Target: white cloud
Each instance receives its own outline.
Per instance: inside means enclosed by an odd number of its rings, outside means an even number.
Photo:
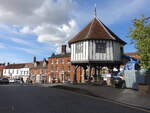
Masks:
[[[10,55],[9,53],[5,54],[1,57],[0,61],[7,61],[20,62],[25,61],[26,57],[23,55],[24,56],[18,55],[14,55],[14,58],[12,58],[6,57],[12,55],[13,52],[17,52],[14,54],[18,54],[23,53],[30,56],[43,56],[47,55],[53,51],[58,52],[59,54],[60,50],[61,44],[64,43],[78,31],[78,26],[76,22],[73,18],[74,17],[72,11],[73,9],[74,11],[74,4],[73,0],[10,0],[0,0],[0,27],[3,28],[3,31],[8,33],[12,35],[5,36],[5,38],[4,39],[2,35],[0,38],[3,38],[3,40],[12,41],[8,43],[10,44],[7,49],[10,49]],[[11,42],[15,42],[15,46],[11,46]],[[4,45],[0,44],[0,48],[4,47]],[[28,38],[28,34],[32,34],[29,36]],[[33,38],[35,34],[36,38]],[[59,51],[57,51],[58,49],[59,47]],[[29,39],[32,38],[32,40]],[[12,54],[11,52],[12,49]]]
[[[64,43],[69,40],[72,36],[74,36],[77,31],[78,31],[78,27],[75,21],[73,20],[71,20],[67,23],[69,24],[64,24],[59,26],[49,25],[49,24],[36,27],[33,31],[34,33],[38,35],[38,41],[41,42],[47,42],[55,44],[60,43],[58,44]]]
[[[46,23],[51,24],[58,25],[66,23],[71,19],[71,10],[72,12],[74,2],[71,0],[33,0],[0,0],[0,23],[5,23],[7,24],[31,26],[35,25],[36,26],[40,24]]]
[[[19,26],[22,28],[18,31],[23,34],[33,34],[37,36],[37,41],[43,43],[50,43],[55,45],[59,43],[60,44],[64,43],[73,36],[78,30],[78,26],[76,22],[73,18],[74,17],[72,11],[74,10],[75,2],[72,0],[37,0],[15,0],[11,1],[7,0],[0,0],[0,23],[4,24],[8,24],[14,26]],[[10,39],[13,41],[20,41],[22,40],[14,39]]]
[[[24,26],[20,31],[21,33],[28,34],[32,34],[33,33],[31,28],[28,26]]]

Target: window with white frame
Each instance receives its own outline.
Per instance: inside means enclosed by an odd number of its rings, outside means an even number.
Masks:
[[[53,65],[51,65],[50,69],[53,73]]]
[[[64,64],[64,59],[62,59],[62,64]]]
[[[68,58],[67,62],[68,60],[68,64],[71,64],[71,62]]]
[[[16,74],[18,74],[18,70],[16,70]]]
[[[57,65],[56,67],[56,72],[60,71],[59,70],[59,67]]]
[[[68,72],[70,72],[70,65],[68,65]]]
[[[29,73],[27,70],[26,74],[28,75]]]
[[[12,74],[14,74],[14,69],[12,69]]]
[[[64,67],[63,65],[61,70],[62,70],[63,73],[64,71]]]
[[[62,59],[60,59],[60,64],[62,64]]]
[[[56,64],[58,64],[58,58],[56,61]]]
[[[4,73],[6,74],[6,69],[4,69]]]

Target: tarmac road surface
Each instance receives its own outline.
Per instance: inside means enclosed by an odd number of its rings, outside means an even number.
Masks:
[[[0,113],[146,113],[143,111],[132,108],[127,107],[117,104],[100,100],[93,99],[89,97],[82,95],[77,95],[77,94],[66,91],[60,89],[56,89],[48,87],[42,87],[29,85],[0,85]]]

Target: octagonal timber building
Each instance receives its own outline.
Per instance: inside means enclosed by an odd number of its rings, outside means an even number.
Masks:
[[[105,66],[112,69],[114,67],[120,67],[118,66],[122,63],[123,51],[123,47],[126,43],[126,42],[122,40],[105,25],[95,16],[89,24],[82,30],[72,39],[68,42],[69,46],[71,49],[71,63],[75,66],[74,73],[74,81],[76,81],[76,71],[79,66],[82,66],[84,70],[84,75],[86,79],[86,71],[88,67],[89,69],[89,76],[91,76],[91,68],[94,68],[96,76],[97,70],[99,70],[104,66]],[[100,72],[97,73],[100,74]]]
[[[123,51],[123,46],[127,43],[122,40],[116,35],[107,27],[96,17],[82,30],[72,39],[68,42],[70,47],[71,47],[71,62],[76,65],[79,64],[99,64],[103,65],[110,64],[120,64],[122,59]]]

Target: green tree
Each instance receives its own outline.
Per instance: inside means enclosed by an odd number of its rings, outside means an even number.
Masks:
[[[145,17],[143,14],[139,19],[135,19],[133,20],[133,24],[131,28],[128,30],[130,30],[129,35],[130,38],[131,36],[132,42],[135,44],[137,51],[138,49],[138,53],[140,57],[140,63],[141,61],[140,65],[144,68],[150,69],[150,25],[149,21],[150,17]]]

